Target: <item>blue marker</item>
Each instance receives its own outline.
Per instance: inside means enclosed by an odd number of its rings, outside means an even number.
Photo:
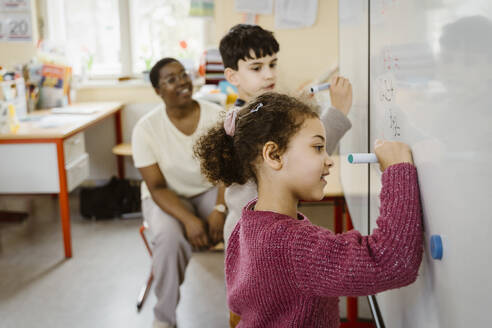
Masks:
[[[329,89],[331,85],[330,83],[323,83],[325,84],[316,85],[311,87],[310,90],[311,93],[315,93],[324,90]]]
[[[347,159],[349,163],[353,164],[370,163],[378,163],[378,161],[377,156],[373,153],[351,153],[350,155],[349,153]]]
[[[440,235],[431,235],[430,242],[430,247],[432,259],[441,260],[443,256],[443,249],[442,240]]]

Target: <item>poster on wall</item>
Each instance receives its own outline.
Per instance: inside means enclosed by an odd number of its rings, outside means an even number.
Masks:
[[[256,14],[272,14],[273,10],[273,0],[235,0],[235,10],[238,12]]]
[[[214,13],[214,1],[212,0],[191,0],[190,3],[190,10],[189,14],[190,16],[201,17],[213,17]]]
[[[0,41],[7,42],[21,42],[32,41],[32,28],[31,11],[30,0],[0,0]]]
[[[30,11],[30,0],[0,0],[0,11],[6,11],[4,12],[11,11]]]
[[[315,24],[318,10],[318,0],[305,0],[301,1],[293,0],[275,0],[275,28],[280,29],[293,29],[309,27]]]
[[[5,26],[6,32],[4,37],[5,41],[32,41],[32,32],[31,15],[28,13],[15,13],[8,16],[4,22]]]

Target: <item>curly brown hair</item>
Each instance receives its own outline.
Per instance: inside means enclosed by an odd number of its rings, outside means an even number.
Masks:
[[[214,183],[222,182],[227,186],[234,183],[243,184],[252,179],[257,183],[255,166],[255,162],[260,155],[264,144],[269,141],[275,142],[278,147],[278,156],[286,151],[290,138],[300,129],[306,118],[318,117],[318,107],[290,96],[272,92],[261,95],[240,109],[237,116],[234,136],[227,135],[224,129],[223,121],[219,123],[198,140],[194,147],[195,156],[200,160],[202,173],[210,181]],[[262,104],[258,111],[252,112],[260,103]]]

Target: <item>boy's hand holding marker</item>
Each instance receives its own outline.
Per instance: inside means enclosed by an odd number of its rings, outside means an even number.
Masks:
[[[330,83],[326,83],[318,85],[313,86],[310,88],[310,92],[311,96],[315,93],[324,90],[329,89],[330,93],[331,103],[333,107],[341,111],[345,115],[347,115],[351,107],[352,103],[352,88],[351,84],[349,80],[341,76],[334,76],[330,81]]]
[[[349,111],[352,104],[352,86],[349,80],[345,78],[340,76],[332,77],[329,89],[330,91],[331,103],[333,107],[339,110],[345,115],[347,115]]]

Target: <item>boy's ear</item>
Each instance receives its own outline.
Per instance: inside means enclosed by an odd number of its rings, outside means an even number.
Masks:
[[[278,145],[274,142],[272,141],[268,141],[268,142],[264,144],[262,151],[262,156],[265,163],[270,167],[275,170],[279,170],[281,169],[283,165],[282,158],[280,155],[279,149]]]
[[[238,77],[237,75],[237,71],[229,67],[226,67],[224,71],[224,75],[227,81],[233,85],[237,87],[238,87],[239,83]]]

